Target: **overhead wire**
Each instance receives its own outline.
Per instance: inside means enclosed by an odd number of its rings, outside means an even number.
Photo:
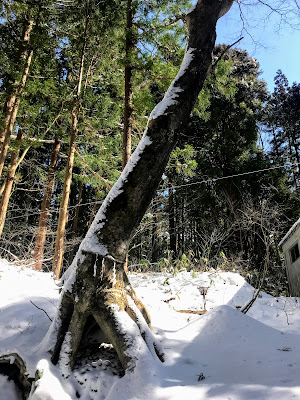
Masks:
[[[250,171],[238,174],[234,174],[226,176],[221,177],[211,178],[210,179],[193,182],[189,182],[181,185],[173,185],[172,188],[175,189],[188,186],[196,185],[204,183],[213,183],[217,181],[242,176],[249,175],[262,172],[278,169],[286,168],[285,164],[280,166],[276,166],[253,171]],[[291,163],[293,164],[289,164],[289,166],[299,166],[300,164],[300,163]]]
[[[172,188],[174,189],[207,183],[213,183],[217,181],[248,175],[264,172],[277,169],[282,169],[288,167],[285,165],[278,165],[280,166],[275,166],[258,170],[250,171],[238,174],[234,174],[226,176],[213,178],[208,179],[194,182],[188,182],[184,184],[180,185],[173,185]],[[99,201],[92,202],[82,203],[72,206],[67,207],[68,210],[75,208],[90,205],[101,204],[103,203]],[[32,213],[26,215],[28,216],[39,215],[43,213],[57,213],[61,210],[60,209],[49,209],[43,212],[38,211]],[[18,219],[22,216],[7,217],[5,221],[11,220]],[[287,166],[291,167],[294,166],[299,166],[300,163],[292,163]],[[24,215],[24,210],[19,211]]]
[[[68,210],[78,207],[85,206],[89,205],[102,204],[102,201],[96,201],[94,202],[82,203],[67,207]],[[62,209],[60,208],[58,209],[49,209],[43,212],[39,211],[28,214],[26,216],[38,215],[46,213],[57,213]],[[11,220],[18,219],[22,216],[20,215],[21,216],[17,216],[6,218],[6,221]],[[23,214],[24,216],[24,212],[23,210]]]

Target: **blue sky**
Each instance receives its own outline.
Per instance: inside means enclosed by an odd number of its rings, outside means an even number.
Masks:
[[[217,28],[217,43],[233,44],[239,37],[244,36],[244,39],[236,46],[248,50],[249,55],[255,58],[259,61],[262,73],[261,77],[267,81],[269,91],[272,91],[274,86],[273,80],[277,70],[281,69],[289,81],[290,85],[294,82],[300,83],[300,29],[293,29],[286,24],[280,24],[279,17],[275,14],[269,15],[269,10],[262,6],[243,8],[248,34],[245,30],[241,33],[243,25],[237,3],[236,2],[228,14],[219,20]]]

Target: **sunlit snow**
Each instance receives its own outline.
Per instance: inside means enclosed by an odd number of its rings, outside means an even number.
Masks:
[[[275,297],[262,293],[246,316],[238,310],[253,296],[254,289],[237,273],[216,271],[212,270],[204,273],[181,272],[175,275],[163,273],[130,274],[130,279],[138,295],[150,311],[154,334],[161,341],[165,351],[165,364],[153,357],[139,337],[136,342],[137,352],[140,356],[134,372],[127,372],[122,378],[117,372],[119,367],[110,355],[110,348],[103,347],[102,358],[92,359],[78,369],[73,371],[68,378],[62,377],[63,365],[52,366],[45,346],[40,344],[47,332],[50,322],[48,316],[35,306],[43,308],[52,320],[57,310],[59,291],[50,274],[35,271],[0,261],[0,354],[17,352],[27,363],[28,372],[33,376],[37,367],[44,371],[30,400],[57,400],[70,399],[97,400],[177,400],[181,399],[204,400],[208,399],[255,400],[271,399],[286,400],[300,398],[300,298]],[[0,375],[0,400],[20,400],[12,381],[8,381],[6,377]],[[125,330],[133,332],[137,328],[125,314],[119,320]],[[204,310],[204,300],[207,312],[204,316],[191,313]],[[203,297],[201,288],[206,288],[207,294]]]

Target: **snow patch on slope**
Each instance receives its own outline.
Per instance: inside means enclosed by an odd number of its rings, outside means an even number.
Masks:
[[[8,377],[4,375],[0,374],[0,391],[1,397],[0,395],[1,400],[21,400],[22,398],[21,394],[12,380],[8,380]]]
[[[58,291],[50,274],[20,268],[5,262],[0,262],[0,354],[16,352],[25,360],[30,374],[34,376],[37,364],[44,373],[31,400],[76,399],[76,390],[81,394],[81,400],[159,400],[204,399],[223,400],[229,398],[233,400],[292,400],[300,398],[299,367],[300,351],[299,339],[300,325],[299,298],[276,298],[262,293],[246,316],[234,308],[242,305],[252,297],[254,290],[240,275],[228,272],[212,271],[201,273],[182,272],[176,275],[155,273],[129,275],[138,295],[149,310],[154,327],[153,332],[160,337],[165,350],[166,362],[162,364],[149,352],[145,342],[139,337],[134,344],[137,358],[137,368],[120,379],[109,371],[90,365],[86,372],[73,371],[68,379],[62,377],[60,367],[51,365],[46,347],[37,345],[47,332],[50,322],[45,314],[31,304],[30,300],[45,309],[52,319],[56,313]],[[202,316],[178,313],[175,309],[203,309],[203,299],[198,290],[199,286],[207,286],[206,305],[208,313]],[[121,313],[119,322],[123,327],[124,332],[139,332],[137,328],[125,313]],[[0,386],[0,399],[6,399]],[[198,380],[202,373],[205,379]]]

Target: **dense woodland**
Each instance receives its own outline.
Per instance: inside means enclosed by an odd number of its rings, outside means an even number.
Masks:
[[[0,208],[1,257],[24,260],[35,269],[54,270],[57,276],[69,266],[101,203],[120,175],[132,152],[141,138],[151,111],[161,99],[178,71],[186,46],[187,29],[182,17],[189,5],[189,1],[114,1],[74,0],[54,1],[21,0],[17,1],[1,1],[0,36],[0,142],[1,203]],[[274,92],[270,93],[260,75],[259,61],[250,57],[244,49],[219,44],[214,50],[213,63],[190,118],[171,156],[157,193],[130,245],[128,256],[128,268],[145,271],[167,269],[175,272],[183,268],[204,270],[211,267],[240,271],[256,286],[263,284],[266,291],[282,293],[288,290],[278,242],[299,215],[300,156],[299,150],[300,84],[288,82],[282,70],[276,74]]]

